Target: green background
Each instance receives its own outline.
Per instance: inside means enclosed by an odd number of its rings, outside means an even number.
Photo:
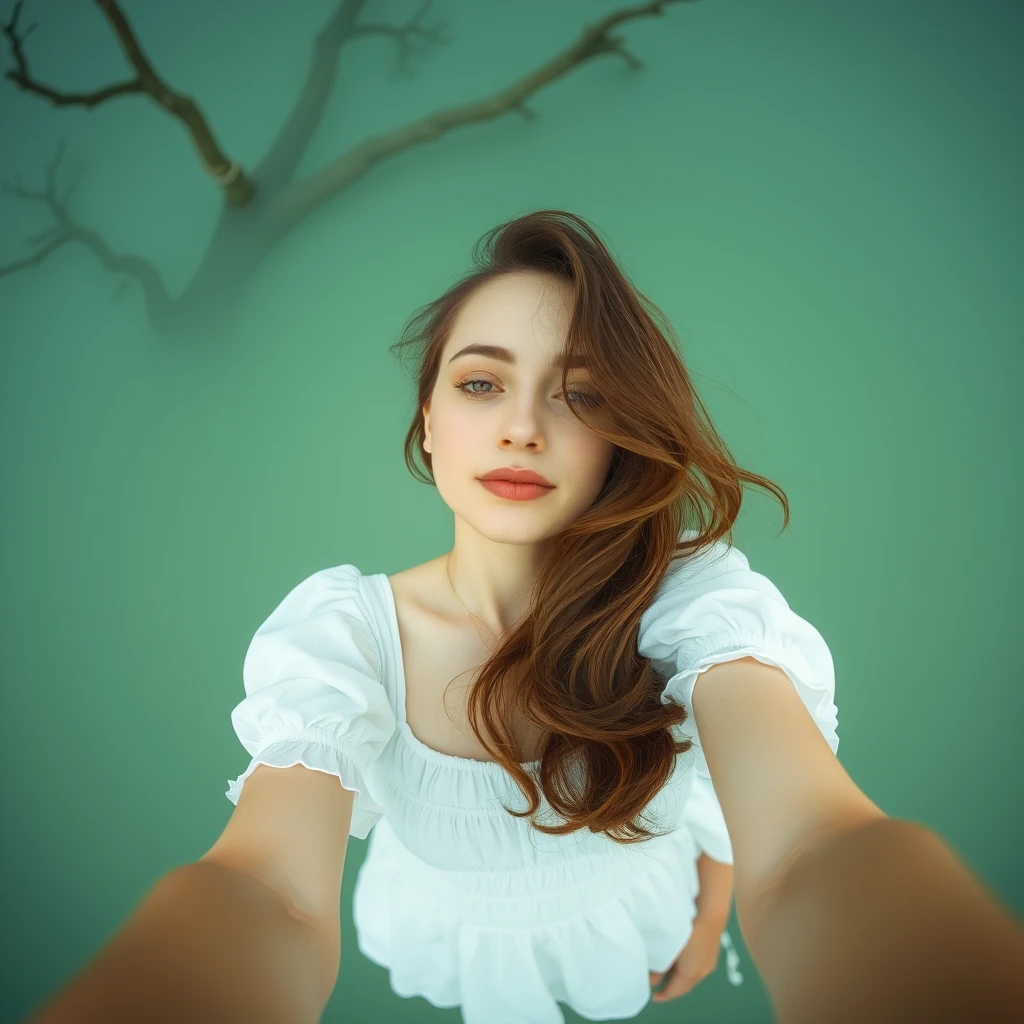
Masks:
[[[616,55],[594,59],[532,96],[533,122],[512,114],[457,130],[380,164],[275,248],[231,327],[171,341],[150,331],[135,287],[112,305],[117,282],[84,247],[67,246],[37,267],[2,279],[3,639],[7,658],[3,686],[3,1021],[19,1020],[99,950],[159,875],[204,853],[230,818],[226,787],[249,763],[228,719],[242,693],[241,662],[254,630],[291,587],[319,568],[352,561],[365,573],[395,572],[448,550],[453,520],[438,494],[409,477],[400,450],[415,398],[388,349],[409,315],[467,271],[472,244],[492,225],[538,207],[568,208],[597,226],[632,279],[672,320],[701,395],[739,463],[780,483],[792,502],[792,528],[780,536],[781,509],[750,489],[735,542],[829,642],[836,668],[841,763],[886,812],[936,829],[1008,908],[1024,913],[1021,625],[1022,17],[1017,3],[701,0],[626,24],[616,32],[645,66],[635,74]],[[73,209],[113,245],[154,259],[176,293],[195,270],[222,203],[179,124],[144,98],[123,98],[92,111],[54,108],[5,81],[0,91],[3,178],[39,186],[59,138],[67,139],[66,166],[84,169]],[[572,43],[586,24],[626,3],[441,1],[428,18],[448,22],[451,44],[413,60],[413,80],[395,78],[395,45],[379,36],[347,45],[326,118],[300,170],[308,173],[367,137],[500,90]],[[124,2],[125,13],[168,83],[196,97],[229,154],[251,168],[290,106],[333,0]],[[35,74],[57,87],[90,89],[126,78],[126,63],[97,8],[38,0],[23,16],[41,24],[27,44]],[[392,994],[386,971],[360,956],[350,917],[352,888],[366,845],[352,839],[345,862],[342,971],[324,1021],[456,1021],[460,1013]],[[770,1021],[770,1006],[733,914],[730,926],[746,982],[730,987],[724,962],[686,998],[642,1010],[643,1021]],[[50,224],[44,208],[3,194],[3,263],[28,253],[24,238]],[[369,2],[364,20],[400,24],[419,4]]]

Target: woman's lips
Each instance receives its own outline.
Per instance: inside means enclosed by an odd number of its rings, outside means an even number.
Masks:
[[[528,500],[542,496],[554,490],[554,486],[549,487],[531,483],[522,483],[498,479],[478,481],[490,492],[500,497],[513,500]]]

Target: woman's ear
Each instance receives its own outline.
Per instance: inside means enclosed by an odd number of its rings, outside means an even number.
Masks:
[[[429,455],[431,452],[430,444],[431,444],[430,436],[429,415],[429,401],[423,405],[422,412],[424,420],[424,435],[423,448]]]

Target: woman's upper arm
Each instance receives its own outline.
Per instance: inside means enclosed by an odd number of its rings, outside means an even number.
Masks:
[[[691,705],[701,743],[733,847],[737,909],[742,919],[770,891],[809,844],[831,833],[886,816],[854,783],[825,739],[785,671],[749,656],[712,665],[695,679]]]
[[[280,895],[296,917],[314,925],[319,932],[340,942],[340,895],[353,803],[355,794],[341,785],[338,777],[298,765],[283,769],[261,764],[253,771],[222,834],[201,860],[215,860],[258,880]]]

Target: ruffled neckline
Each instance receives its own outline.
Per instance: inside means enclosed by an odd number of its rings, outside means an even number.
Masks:
[[[412,731],[406,719],[406,674],[399,630],[395,595],[387,573],[377,573],[371,578],[378,579],[387,596],[387,607],[389,615],[389,635],[397,669],[396,715],[399,732],[407,746],[415,753],[425,760],[454,769],[504,777],[508,776],[506,769],[496,762],[452,755],[434,749],[418,739]],[[541,759],[519,762],[521,768],[529,772],[537,769],[541,763]]]

